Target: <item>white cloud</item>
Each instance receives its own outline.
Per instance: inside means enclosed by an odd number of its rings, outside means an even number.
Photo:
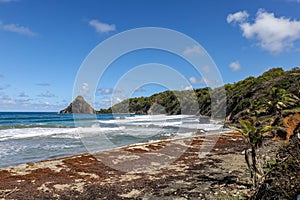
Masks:
[[[141,87],[136,87],[138,88],[135,88],[134,92],[145,92],[146,90],[145,89]]]
[[[187,47],[183,52],[184,55],[205,55],[205,53],[201,47],[197,45],[195,45],[191,47]]]
[[[51,98],[56,96],[52,93],[48,91],[46,93],[42,93],[37,96],[42,97]]]
[[[38,34],[32,31],[27,27],[22,26],[17,24],[3,24],[0,20],[0,29],[1,29],[8,32],[12,32],[28,36],[37,36]]]
[[[121,93],[123,91],[121,89],[117,88],[99,88],[97,91],[102,95],[109,95],[115,93],[113,94],[117,93]]]
[[[96,32],[101,33],[107,33],[113,31],[117,30],[116,29],[116,26],[113,24],[110,25],[99,21],[94,19],[89,21],[89,25],[95,28]]]
[[[238,12],[237,12],[233,14],[229,14],[227,17],[227,22],[229,23],[242,22],[246,20],[249,16],[250,15],[246,12],[248,11],[240,11]]]
[[[193,88],[191,85],[190,86],[186,86],[182,89],[187,90],[192,90]]]
[[[239,71],[241,69],[241,65],[240,65],[239,61],[235,61],[233,62],[228,66],[230,67],[232,71]]]
[[[0,106],[7,107],[5,106],[15,105],[22,106],[30,104],[30,101],[33,99],[23,99],[25,98],[18,99],[14,99],[9,96],[5,94],[1,94],[3,95],[0,95]]]
[[[113,89],[107,88],[103,90],[102,93],[103,94],[112,94],[113,93]]]
[[[113,105],[121,102],[126,99],[128,98],[124,96],[120,96],[118,97],[113,97],[111,102],[112,104]]]
[[[0,102],[1,104],[14,105],[16,104],[16,101],[7,95],[2,95],[0,99]]]
[[[198,84],[202,83],[202,80],[197,80],[196,77],[193,76],[189,78],[189,81],[193,84]]]
[[[300,39],[300,21],[294,20],[284,17],[276,17],[274,13],[269,13],[262,9],[259,9],[256,15],[256,17],[253,23],[247,22],[240,22],[239,25],[243,33],[243,36],[248,39],[253,39],[258,41],[257,45],[263,49],[268,51],[272,53],[279,53],[283,51],[293,47],[295,42]]]
[[[40,111],[56,111],[56,112],[66,107],[69,104],[63,103],[58,103],[60,102],[52,103],[54,102],[39,100],[41,101],[35,101],[38,99],[22,98],[13,98],[7,95],[2,93],[1,95],[0,93],[0,110],[6,111],[4,110],[11,111],[15,110],[18,111],[35,111],[33,110]]]
[[[81,87],[81,92],[80,90],[81,94],[85,94],[89,92],[90,88],[89,90],[89,84],[87,83],[83,83]]]
[[[124,100],[128,98],[129,97],[120,96],[118,97],[104,98],[96,101],[99,103],[97,103],[97,107],[100,108],[107,108],[112,106],[123,101]]]
[[[190,83],[193,84],[206,84],[206,80],[207,81],[209,80],[205,78],[198,79],[195,77],[193,76],[189,78]]]
[[[16,101],[12,99],[8,99],[10,100],[3,100],[3,104],[14,105],[16,104]]]

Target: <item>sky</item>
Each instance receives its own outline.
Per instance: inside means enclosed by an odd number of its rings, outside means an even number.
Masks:
[[[185,54],[201,53],[202,48],[207,52],[221,75],[222,83],[233,83],[250,76],[258,76],[270,68],[281,67],[288,70],[299,65],[300,51],[300,0],[247,0],[243,1],[237,0],[228,1],[220,0],[124,0],[77,0],[73,1],[65,0],[0,0],[0,111],[51,111],[56,112],[66,107],[74,97],[74,85],[81,67],[92,50],[98,45],[123,32],[133,29],[147,27],[159,27],[173,30],[184,34],[199,43],[201,49],[197,46],[186,47]],[[153,49],[143,49],[120,56],[108,67],[104,75],[99,80],[96,90],[91,91],[91,86],[88,81],[81,83],[81,91],[83,96],[88,93],[94,93],[94,99],[87,99],[96,109],[105,108],[126,98],[123,85],[117,83],[131,70],[138,66],[149,63],[157,63],[162,65],[156,67],[168,66],[183,76],[189,84],[188,86],[180,85],[176,89],[180,90],[205,87],[206,80],[197,73],[187,61],[169,52]],[[150,85],[151,77],[156,77],[156,74],[163,76],[159,71],[138,76],[142,80],[147,78],[147,82],[136,87],[131,96],[147,96],[170,88],[154,83]],[[202,66],[203,71],[209,71],[209,66]],[[104,59],[106,55],[99,55],[99,59]],[[117,48],[123,48],[121,42]],[[117,95],[112,97],[112,92]]]

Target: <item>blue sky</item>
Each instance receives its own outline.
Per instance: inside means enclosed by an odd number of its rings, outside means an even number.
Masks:
[[[281,67],[287,70],[299,65],[300,51],[300,0],[271,0],[267,1],[255,0],[242,1],[238,0],[229,1],[219,0],[166,0],[162,1],[156,0],[147,1],[133,0],[128,1],[120,0],[90,0],[86,1],[80,0],[73,1],[63,0],[0,0],[0,111],[58,111],[68,105],[72,99],[74,82],[79,68],[86,57],[98,44],[114,35],[130,29],[144,27],[163,27],[181,32],[197,41],[209,54],[216,64],[220,72],[224,83],[232,83],[249,76],[256,76],[270,68]],[[99,84],[96,96],[96,109],[107,106],[122,99],[122,88],[115,88],[115,82],[127,71],[138,65],[154,62],[168,65],[180,70],[195,89],[204,86],[199,77],[192,72],[186,62],[166,52],[151,50],[145,50],[131,53],[115,61],[112,68],[107,73],[107,78]],[[156,85],[146,85],[137,89],[133,96],[148,96],[156,92],[167,89]],[[112,100],[110,95],[114,89],[120,95],[120,99]],[[89,91],[89,84],[82,85],[82,90]]]

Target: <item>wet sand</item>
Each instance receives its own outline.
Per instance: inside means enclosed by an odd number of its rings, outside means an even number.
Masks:
[[[250,187],[250,177],[244,159],[243,151],[246,147],[243,136],[233,133],[220,134],[222,135],[198,136],[190,138],[133,145],[117,149],[91,154],[82,154],[59,159],[31,163],[0,169],[0,199],[233,199],[237,196],[241,199],[246,198]]]

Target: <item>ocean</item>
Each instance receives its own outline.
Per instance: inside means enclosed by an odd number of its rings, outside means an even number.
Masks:
[[[164,115],[142,115],[120,114],[100,114],[96,115],[78,114],[74,115],[70,114],[46,113],[38,112],[0,112],[0,167],[4,167],[50,159],[63,157],[80,153],[95,152],[106,150],[133,144],[172,139],[190,137],[194,135],[203,132],[198,130],[205,130],[205,134],[209,133],[214,134],[226,131],[221,123],[214,121],[206,124],[200,123],[197,116],[181,115],[168,116]]]

